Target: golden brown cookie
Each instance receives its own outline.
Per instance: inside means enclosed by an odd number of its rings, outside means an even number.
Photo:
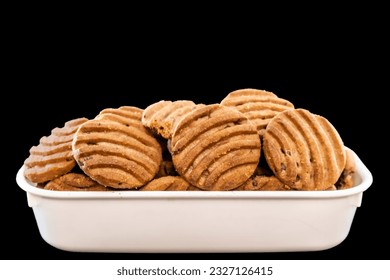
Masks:
[[[65,191],[105,191],[109,190],[109,189],[93,180],[89,177],[84,174],[72,173],[68,173],[61,176],[49,182],[45,185],[44,189],[48,190]]]
[[[200,189],[190,185],[190,183],[189,183],[179,176],[164,176],[166,177],[161,177],[153,180],[143,187],[138,190],[143,191],[193,191],[200,190]]]
[[[291,189],[274,176],[268,176],[262,175],[264,176],[255,175],[257,176],[253,176],[249,179],[243,184],[239,187],[234,190],[241,191],[284,191],[289,190]]]
[[[196,104],[192,101],[187,100],[169,101],[162,100],[162,101],[157,102],[150,105],[144,110],[142,117],[142,123],[147,127],[151,129],[156,133],[166,139],[170,138],[175,127],[182,117],[196,108],[200,106],[204,106],[203,104],[199,105]]]
[[[254,172],[258,164],[260,156],[260,140],[255,127],[244,115],[237,110],[217,104],[212,104],[196,109],[185,116],[178,124],[172,136],[170,143],[170,148],[174,165],[177,172],[186,180],[191,184],[205,190],[230,190],[236,188],[247,180]]]
[[[162,159],[161,145],[141,123],[142,110],[136,107],[124,106],[116,109],[105,109],[94,119],[88,121],[81,125],[74,138],[73,145],[74,156],[78,164],[83,171],[94,180],[103,185],[121,189],[133,189],[144,185],[153,179],[159,169]]]
[[[256,89],[247,88],[243,89],[236,90],[228,94],[221,102],[221,104],[226,106],[233,107],[237,109],[241,112],[256,126],[258,133],[262,136],[269,121],[278,113],[288,109],[293,109],[294,105],[287,100],[278,97],[273,93],[268,91]]]
[[[27,179],[33,183],[42,183],[57,178],[57,177],[67,173],[77,164],[73,157],[72,150],[72,141],[74,135],[81,124],[88,120],[85,118],[76,118],[78,119],[71,120],[65,123],[63,127],[59,128],[58,127],[53,129],[48,137],[45,136],[41,138],[39,144],[31,148],[29,157],[24,161],[25,169],[24,174]]]
[[[354,175],[356,172],[356,167],[354,155],[352,151],[348,149],[346,149],[346,162],[345,167],[340,177],[336,183],[335,184],[336,188],[339,189],[346,189],[350,188],[354,186]]]
[[[304,190],[323,190],[335,184],[344,168],[346,159],[342,140],[337,131],[329,121],[321,116],[313,114],[307,110],[303,109],[291,109],[280,113],[271,120],[266,129],[263,139],[263,145],[264,155],[270,168],[278,179],[293,189]]]

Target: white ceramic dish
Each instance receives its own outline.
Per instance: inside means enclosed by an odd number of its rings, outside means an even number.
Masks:
[[[355,186],[349,189],[334,191],[257,191],[195,192],[149,192],[127,191],[101,192],[64,192],[43,190],[27,182],[23,174],[23,167],[18,171],[16,179],[18,184],[27,194],[28,205],[32,207],[41,236],[48,243],[57,248],[68,251],[89,252],[268,252],[313,251],[331,248],[339,244],[347,237],[357,208],[361,205],[363,192],[369,188],[373,180],[370,172],[354,152],[357,168],[355,176]]]

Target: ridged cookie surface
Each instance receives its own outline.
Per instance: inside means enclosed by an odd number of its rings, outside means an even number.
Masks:
[[[144,185],[153,179],[159,169],[162,159],[161,147],[159,143],[141,123],[142,110],[136,107],[125,106],[115,109],[104,109],[96,118],[81,125],[74,138],[73,145],[74,156],[78,164],[83,171],[94,180],[103,185],[121,189],[133,189]]]
[[[283,183],[273,174],[272,169],[271,171],[267,165],[264,167],[258,165],[253,175],[245,182],[240,186],[233,190],[238,191],[269,191],[292,190],[288,186]]]
[[[172,136],[170,143],[170,148],[174,165],[178,173],[191,184],[205,190],[230,190],[236,188],[247,180],[254,172],[258,164],[260,156],[260,139],[256,129],[250,121],[241,113],[237,110],[217,104],[212,104],[197,109],[186,115],[178,124]]]
[[[289,190],[291,189],[274,176],[266,176],[264,175],[262,176],[257,175],[250,178],[243,184],[239,187],[233,190],[242,191],[284,191]]]
[[[74,135],[81,124],[86,122],[87,118],[76,118],[78,119],[71,120],[65,123],[63,127],[59,128],[54,128],[49,136],[42,137],[38,145],[31,148],[29,157],[24,161],[25,169],[24,174],[27,179],[34,183],[42,183],[56,178],[70,171],[77,164],[72,153],[72,142]]]
[[[274,117],[269,123],[265,132],[263,139],[263,148],[265,157],[269,166],[278,179],[293,189],[304,190],[324,190],[335,184],[344,168],[346,159],[342,139],[336,130],[328,120],[321,116],[313,114],[307,110],[303,109],[292,109],[283,112]]]
[[[335,185],[337,189],[346,189],[350,188],[354,186],[354,175],[356,172],[356,165],[354,155],[352,151],[348,149],[346,149],[346,162],[345,167],[343,171]]]
[[[163,138],[168,139],[171,137],[173,130],[180,119],[193,110],[198,107],[193,101],[185,100],[171,101],[167,101],[163,100],[158,102],[157,102],[150,105],[145,109],[142,115],[142,123],[147,127],[151,129],[156,133],[162,136]]]
[[[110,190],[102,185],[96,182],[89,177],[84,174],[72,173],[68,173],[61,176],[49,182],[45,185],[44,189],[48,190],[65,191],[105,191]]]
[[[259,134],[263,135],[266,127],[270,120],[277,114],[285,110],[294,108],[294,105],[290,102],[284,99],[278,97],[273,93],[268,91],[256,89],[246,88],[248,89],[242,89],[236,90],[228,94],[221,102],[221,104],[226,106],[233,107],[237,109],[245,115],[249,120],[253,122],[257,129]]]
[[[179,176],[164,176],[166,177],[161,177],[153,180],[143,187],[138,190],[143,191],[192,191],[199,190],[200,192],[200,189],[193,186],[189,184],[189,183]]]

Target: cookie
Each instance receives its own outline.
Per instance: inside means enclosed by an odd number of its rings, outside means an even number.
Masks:
[[[256,127],[258,131],[259,135],[263,135],[266,127],[270,120],[277,114],[282,111],[295,108],[293,104],[287,100],[280,98],[273,93],[268,91],[248,88],[246,89],[242,89],[236,90],[228,94],[221,102],[222,105],[236,108],[238,110],[244,114],[249,120],[253,122]]]
[[[240,111],[218,104],[211,104],[197,109],[187,114],[178,124],[172,136],[170,143],[170,150],[172,154],[172,159],[176,170],[186,181],[195,186],[205,190],[230,190],[239,186],[247,180],[254,172],[258,164],[260,156],[260,139],[256,129],[252,123]]]
[[[345,167],[340,177],[336,183],[335,184],[336,188],[339,189],[346,189],[350,188],[354,186],[354,175],[356,172],[356,167],[354,155],[352,151],[348,149],[346,149],[346,162]]]
[[[83,172],[102,185],[120,189],[132,189],[140,187],[151,181],[158,172],[162,159],[162,153],[160,144],[142,124],[141,119],[143,110],[136,107],[124,106],[116,109],[105,109],[94,119],[88,121],[81,125],[74,137],[73,144],[73,150],[75,159]]]
[[[143,187],[138,190],[143,191],[192,191],[201,190],[189,184],[191,183],[189,183],[179,176],[166,176],[164,177],[158,178],[153,180]]]
[[[164,100],[157,102],[150,105],[145,109],[142,115],[142,122],[145,126],[149,128],[159,135],[166,139],[170,138],[174,129],[176,125],[180,120],[184,116],[199,106],[205,106],[203,105],[198,105],[193,102],[188,100],[168,101]]]
[[[236,189],[234,190],[241,191],[284,191],[289,190],[291,189],[274,176],[267,176],[263,175],[263,176],[256,175],[247,180],[246,182]]]
[[[74,173],[68,173],[61,176],[49,182],[45,185],[44,189],[48,190],[65,191],[105,191],[110,190],[102,185],[96,182],[89,177],[84,174]]]
[[[283,183],[273,174],[272,170],[270,170],[268,166],[264,167],[258,166],[255,171],[253,175],[243,184],[233,191],[296,191],[296,189],[293,189]],[[333,186],[323,189],[326,190],[336,190],[335,185],[331,185]]]
[[[49,136],[45,136],[41,138],[38,145],[31,148],[29,157],[24,162],[25,168],[24,175],[31,183],[41,183],[49,181],[69,172],[77,164],[72,153],[72,140],[79,126],[88,120],[85,118],[78,118],[66,122],[62,128],[54,128]]]
[[[344,168],[346,159],[343,142],[335,127],[328,120],[321,116],[313,114],[307,110],[303,109],[292,109],[281,112],[270,121],[266,129],[263,139],[263,148],[265,158],[269,166],[277,178],[291,188],[301,190],[323,190],[335,184]]]

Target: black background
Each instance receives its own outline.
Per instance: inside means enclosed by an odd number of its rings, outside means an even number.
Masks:
[[[146,46],[140,46],[138,41],[116,39],[108,48],[97,35],[92,44],[78,44],[82,37],[70,42],[62,37],[56,37],[54,41],[26,40],[27,48],[18,48],[14,64],[9,67],[7,76],[10,87],[1,105],[9,111],[3,113],[3,166],[7,165],[1,175],[7,180],[2,186],[1,209],[2,217],[0,234],[3,244],[0,254],[0,259],[242,259],[389,259],[388,200],[388,187],[381,170],[387,147],[381,143],[387,128],[385,112],[382,108],[384,88],[379,85],[383,83],[384,75],[378,70],[382,60],[372,51],[367,51],[361,46],[359,38],[351,41],[337,39],[329,42],[320,38],[298,46],[287,41],[276,48],[262,48],[262,44],[254,44],[251,40],[227,41],[217,45],[207,42],[193,46],[195,38],[167,46],[157,39]],[[52,129],[73,118],[82,117],[92,118],[104,108],[128,105],[143,108],[152,103],[161,100],[189,99],[199,103],[217,103],[231,91],[248,87],[269,90],[290,101],[298,108],[305,108],[327,118],[338,130],[346,146],[354,150],[372,173],[375,183],[364,193],[362,206],[358,208],[348,237],[340,245],[328,250],[316,252],[272,253],[186,254],[124,254],[76,253],[63,251],[50,246],[40,237],[32,211],[27,205],[26,194],[16,185],[15,176],[28,154],[30,147],[37,144],[41,136],[48,135]]]

